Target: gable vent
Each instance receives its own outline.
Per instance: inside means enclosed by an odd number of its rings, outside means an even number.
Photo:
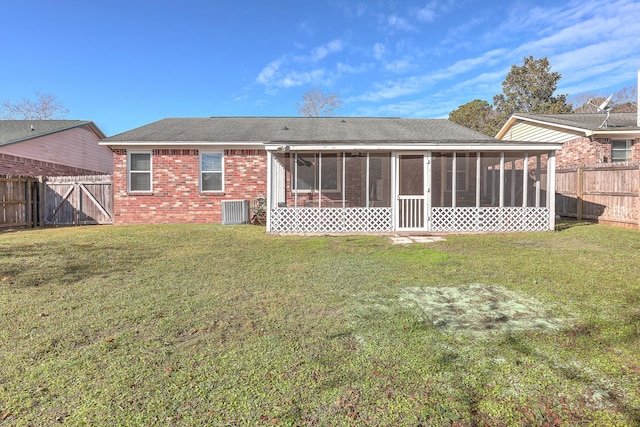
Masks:
[[[229,224],[245,224],[249,222],[249,200],[222,200],[222,223],[226,225]]]

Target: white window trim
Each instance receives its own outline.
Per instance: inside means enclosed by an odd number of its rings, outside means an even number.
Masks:
[[[208,150],[204,151],[199,151],[198,170],[199,168],[198,180],[199,192],[207,194],[219,193],[223,193],[225,190],[225,156],[223,150]],[[221,190],[204,190],[202,187],[202,174],[205,172],[219,172],[222,174],[221,181]],[[206,171],[202,170],[202,156],[205,154],[217,154],[221,155],[221,171]]]
[[[632,149],[633,141],[628,139],[625,140],[621,139],[620,140],[616,139],[613,139],[610,141],[611,145],[611,162],[616,163],[626,162],[631,160],[632,156]],[[617,152],[621,152],[623,151],[626,153],[626,157],[623,159],[614,159],[613,153],[614,149],[613,147],[614,143],[622,143],[625,142],[625,149],[616,149]]]
[[[127,151],[127,192],[135,194],[151,194],[153,191],[153,155],[152,150],[139,150],[135,151]],[[149,173],[150,177],[150,186],[149,190],[131,190],[131,173]],[[131,154],[149,154],[150,167],[148,172],[136,171],[131,170]]]

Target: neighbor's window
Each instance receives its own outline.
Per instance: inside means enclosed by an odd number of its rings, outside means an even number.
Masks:
[[[129,169],[129,178],[128,180],[130,192],[151,192],[152,174],[152,167],[151,152],[130,152],[128,161]]]
[[[200,152],[200,190],[204,192],[207,191],[223,191],[223,154],[220,152]]]
[[[611,162],[622,162],[627,161],[631,159],[631,140],[612,140],[611,145],[612,145],[611,156]]]
[[[338,191],[339,175],[339,158],[337,154],[313,154],[305,155],[299,154],[293,157],[294,161],[293,165],[295,177],[292,181],[293,191]]]

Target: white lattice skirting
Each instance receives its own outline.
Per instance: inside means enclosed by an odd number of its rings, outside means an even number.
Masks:
[[[272,232],[291,233],[353,232],[388,232],[393,230],[391,208],[306,208],[275,208],[271,210],[270,223]]]
[[[431,231],[438,232],[463,232],[494,231],[498,232],[517,231],[548,231],[549,227],[550,212],[549,208],[520,207],[461,207],[457,208],[445,207],[432,208]]]

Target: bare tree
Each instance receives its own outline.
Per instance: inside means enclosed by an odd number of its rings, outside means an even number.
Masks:
[[[17,102],[5,101],[2,105],[2,111],[0,111],[0,118],[11,120],[36,120],[63,119],[69,111],[57,97],[53,95],[36,92],[37,100],[33,101],[25,98]]]
[[[594,113],[598,112],[598,106],[602,104],[611,95],[609,106],[612,112],[637,112],[637,85],[631,85],[623,88],[615,92],[607,94],[597,93],[591,93],[587,92],[571,96],[571,102],[575,108],[575,113]]]
[[[625,87],[618,91],[613,94],[613,101],[612,111],[617,112],[636,112],[638,107],[638,101],[637,96],[638,92],[638,88],[637,84],[635,85]]]
[[[302,103],[297,103],[296,106],[300,114],[309,117],[317,117],[323,115],[330,116],[336,108],[337,109],[342,108],[342,102],[338,95],[334,94],[329,94],[325,96],[323,92],[318,88],[314,87],[303,95],[303,99]]]

